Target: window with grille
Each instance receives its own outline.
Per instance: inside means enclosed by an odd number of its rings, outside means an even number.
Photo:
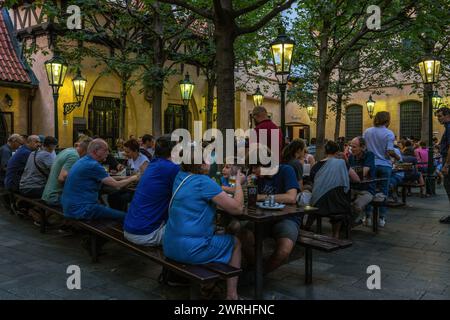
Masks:
[[[421,138],[421,133],[422,111],[422,106],[421,102],[415,101],[407,101],[400,104],[400,137],[413,137],[419,139]]]
[[[351,105],[346,108],[345,119],[345,134],[346,140],[350,140],[358,136],[362,136],[363,122],[363,107],[360,105]]]
[[[172,133],[176,129],[180,128],[184,128],[185,123],[184,122],[184,110],[185,106],[176,104],[169,104],[167,108],[164,113],[164,132],[167,134]],[[185,129],[191,130],[192,113],[189,110],[187,113],[187,120],[188,128]]]

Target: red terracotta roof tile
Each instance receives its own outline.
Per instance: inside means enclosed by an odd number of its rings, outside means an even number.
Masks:
[[[13,45],[10,37],[11,37],[6,26],[3,15],[0,12],[0,81],[14,82],[23,83],[31,83],[30,77],[25,68],[21,62],[19,57],[13,47]]]

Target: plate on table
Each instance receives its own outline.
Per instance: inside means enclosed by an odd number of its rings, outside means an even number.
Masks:
[[[262,209],[271,210],[279,210],[283,209],[286,205],[285,204],[275,203],[274,206],[267,206],[262,202],[257,202],[257,206]]]

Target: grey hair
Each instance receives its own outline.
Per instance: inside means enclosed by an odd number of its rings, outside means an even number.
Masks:
[[[8,138],[8,142],[20,142],[24,139],[23,138],[20,134],[15,134],[17,133],[13,134]]]
[[[98,138],[91,141],[88,146],[87,151],[88,154],[93,154],[94,152],[103,148],[108,148],[108,146],[105,140]]]
[[[90,144],[93,140],[92,138],[86,136],[84,137],[83,137],[78,140],[79,144],[78,147],[84,150],[88,150],[88,148]]]
[[[38,135],[30,135],[29,137],[28,135],[27,142],[27,143],[31,143],[36,141],[40,141],[40,139]]]

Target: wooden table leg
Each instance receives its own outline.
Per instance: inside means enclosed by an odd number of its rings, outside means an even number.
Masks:
[[[407,188],[406,186],[402,186],[402,200],[403,204],[406,204]]]
[[[96,235],[92,233],[91,234],[90,238],[91,240],[91,258],[93,263],[97,263],[98,261],[98,257],[99,251],[98,253],[97,239],[98,239]]]
[[[41,218],[40,225],[40,232],[42,233],[46,233],[46,229],[47,219],[46,210],[39,209],[40,217]]]
[[[263,223],[255,223],[255,258],[256,262],[255,279],[255,299],[262,299],[263,283]]]
[[[321,216],[317,216],[316,219],[316,233],[318,234],[322,234],[322,218]]]
[[[378,229],[379,215],[379,207],[375,206],[373,207],[372,224],[373,232],[376,233],[378,233]]]
[[[312,283],[312,248],[308,248],[308,246],[305,250],[305,284],[308,285]]]

